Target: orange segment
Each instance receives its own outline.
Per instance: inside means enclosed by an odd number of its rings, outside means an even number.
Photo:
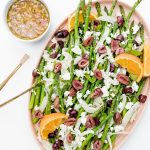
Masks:
[[[69,32],[74,29],[75,15],[77,14],[74,13],[69,17],[68,22],[68,30]],[[90,21],[95,20],[97,19],[97,15],[95,13],[91,12],[90,15],[89,19],[90,17]],[[80,11],[79,16],[79,23],[83,23],[84,22],[83,18],[82,11]]]
[[[46,139],[45,140],[48,138],[48,134],[54,132],[65,120],[69,117],[64,114],[60,113],[51,113],[53,114],[46,115],[41,119],[40,126],[40,132],[42,139]]]
[[[144,45],[144,75],[145,77],[150,76],[150,46],[148,45]]]
[[[126,53],[124,53],[119,55],[115,58],[116,62],[117,63],[122,67],[127,69],[129,73],[131,73],[137,76],[138,78],[137,77],[137,82],[138,82],[142,79],[143,73],[143,65],[140,59],[137,57],[133,55]]]

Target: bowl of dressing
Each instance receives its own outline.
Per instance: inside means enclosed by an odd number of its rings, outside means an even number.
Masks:
[[[47,32],[50,26],[50,14],[47,5],[43,2],[45,1],[37,0],[10,0],[6,7],[5,14],[5,20],[8,28],[14,36],[23,41],[27,41],[29,42],[36,41],[42,38]]]

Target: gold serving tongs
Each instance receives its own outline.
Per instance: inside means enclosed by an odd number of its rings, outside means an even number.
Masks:
[[[30,57],[28,54],[25,54],[21,59],[19,63],[10,74],[0,85],[0,90],[4,89],[3,88],[12,77],[21,67]],[[0,105],[0,107],[1,107],[12,101],[17,98],[31,90],[31,89],[35,87],[32,86],[31,88],[26,90],[20,94],[9,100]]]

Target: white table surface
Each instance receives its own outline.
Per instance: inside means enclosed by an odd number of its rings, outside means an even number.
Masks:
[[[67,16],[69,14],[75,9],[79,0],[45,0],[48,5],[50,9],[51,15],[51,19],[52,21],[50,30],[48,34],[45,38],[38,42],[34,43],[27,43],[21,42],[11,36],[6,27],[4,23],[3,16],[5,6],[9,0],[0,0],[0,83],[8,74],[18,63],[20,58],[26,53],[30,54],[31,58],[17,73],[7,85],[0,93],[0,102],[2,102],[22,91],[30,86],[32,78],[31,74],[37,63],[40,57],[42,51],[46,43],[48,38],[51,34],[56,28]],[[29,94],[26,94],[18,99],[16,102],[10,104],[5,107],[0,109],[0,150],[40,150],[39,146],[37,142],[32,133],[29,116],[28,109]],[[150,134],[150,129],[149,131],[150,123],[150,102],[143,116],[141,121],[134,132],[120,149],[121,150],[150,150],[150,140],[149,142]],[[144,0],[138,8],[150,27],[150,23],[149,12],[149,0]],[[133,5],[136,0],[125,0],[129,5]]]

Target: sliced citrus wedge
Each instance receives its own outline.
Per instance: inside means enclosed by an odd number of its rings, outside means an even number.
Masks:
[[[137,82],[138,82],[142,79],[143,73],[143,65],[140,59],[137,57],[131,54],[125,53],[118,55],[115,59],[117,64],[118,64],[122,67],[127,69],[129,73],[133,74],[137,76]]]
[[[144,65],[144,73],[143,74],[145,77],[150,76],[150,46],[148,45],[144,45],[144,61],[143,59]]]
[[[40,126],[40,132],[42,139],[46,139],[45,140],[48,138],[48,134],[54,132],[65,120],[69,117],[64,114],[60,113],[51,113],[53,114],[46,115],[41,119]]]
[[[74,13],[69,17],[68,22],[68,30],[69,32],[73,30],[74,28],[75,17],[76,13]],[[95,13],[91,12],[90,15],[89,19],[90,17],[90,21],[95,20],[97,19],[97,15]],[[79,13],[79,23],[83,23],[84,22],[82,12],[81,10]]]

